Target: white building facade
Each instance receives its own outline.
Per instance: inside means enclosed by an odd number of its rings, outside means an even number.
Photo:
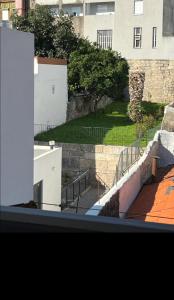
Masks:
[[[0,28],[0,205],[9,205],[21,203],[27,203],[33,199],[33,152],[34,132],[33,128],[34,104],[34,85],[33,66],[34,44],[34,38],[33,34],[21,32],[4,28]]]
[[[111,48],[119,52],[127,59],[173,59],[174,57],[173,49],[174,41],[174,21],[173,17],[174,5],[174,0],[117,0],[113,1],[109,0],[63,0],[59,1],[53,0],[35,0],[35,4],[47,5],[55,16],[58,15],[60,9],[64,9],[64,12],[74,17],[74,24],[76,31],[93,42],[97,42],[102,48]]]
[[[56,148],[52,149],[48,146],[35,146],[34,149],[34,193],[33,198],[37,205],[39,209],[54,211],[61,211],[61,187],[62,165],[62,148]]]
[[[68,97],[67,76],[67,64],[66,60],[60,59],[51,59],[47,58],[35,57],[34,64],[34,133],[35,135],[43,131],[47,131],[48,129],[62,124],[66,122],[66,118]]]

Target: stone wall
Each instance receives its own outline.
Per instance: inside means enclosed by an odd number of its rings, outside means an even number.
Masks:
[[[128,61],[130,68],[130,72],[144,72],[145,74],[145,78],[143,101],[160,102],[164,102],[168,103],[174,101],[174,60],[128,60]]]
[[[84,170],[90,169],[91,178],[93,182],[90,183],[95,184],[95,176],[98,182],[99,180],[103,186],[104,182],[107,186],[112,187],[115,177],[117,169],[117,165],[119,158],[120,152],[126,147],[118,146],[96,145],[80,144],[60,143],[56,145],[63,147],[62,148],[62,167],[63,173],[73,177],[74,173],[80,170]]]
[[[83,95],[79,95],[77,96],[71,97],[70,100],[67,105],[67,121],[69,121],[80,117],[85,116],[94,111],[94,105],[93,101],[89,101],[86,99],[85,99]],[[111,99],[106,96],[104,96],[98,104],[97,107],[97,109],[101,109],[106,107],[108,104],[112,103],[112,99]]]

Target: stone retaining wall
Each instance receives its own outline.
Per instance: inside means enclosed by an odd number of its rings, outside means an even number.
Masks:
[[[71,98],[67,105],[67,121],[68,121],[85,116],[89,114],[94,111],[94,102],[89,100],[85,99],[83,95],[79,95]],[[107,97],[108,96],[104,96],[101,100],[97,105],[97,110],[105,108],[108,104],[112,103],[112,99]]]
[[[118,146],[96,145],[80,144],[60,143],[56,145],[63,147],[62,148],[62,167],[63,173],[72,176],[75,171],[84,170],[90,169],[91,178],[96,178],[99,182],[101,177],[101,184],[105,183],[110,187],[112,186],[114,181],[117,169],[117,165],[119,158],[120,152],[126,147]],[[94,183],[96,182],[91,182]]]
[[[147,101],[156,102],[164,102],[168,103],[174,101],[174,60],[128,60],[128,61],[130,68],[130,72],[136,72],[136,71],[145,73],[145,78],[144,91],[143,100]]]

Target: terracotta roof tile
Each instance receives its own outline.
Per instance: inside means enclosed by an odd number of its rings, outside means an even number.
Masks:
[[[155,183],[151,184],[144,185],[142,189],[132,205],[129,210],[126,217],[128,218],[142,220],[148,222],[153,222],[169,224],[174,224],[174,189],[171,187],[174,187],[174,166],[170,166],[166,168],[160,168],[158,171],[158,175]]]

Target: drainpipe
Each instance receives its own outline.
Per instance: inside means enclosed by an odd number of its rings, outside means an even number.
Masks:
[[[83,17],[85,17],[85,0],[83,0]]]
[[[161,157],[156,156],[152,156],[152,182],[155,182],[155,180],[157,176],[157,160]]]

